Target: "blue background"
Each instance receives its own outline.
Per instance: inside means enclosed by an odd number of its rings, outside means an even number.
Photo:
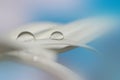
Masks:
[[[120,41],[120,25],[118,25],[108,34],[99,38],[88,44],[91,46],[102,52],[101,54],[105,57],[103,57],[97,56],[97,55],[87,50],[80,48],[75,49],[60,55],[59,56],[58,62],[59,62],[74,70],[79,73],[81,73],[87,77],[88,79],[89,80],[119,80],[120,78]],[[20,12],[22,15],[23,13],[22,18],[23,22],[18,24],[19,25],[27,24],[33,22],[47,21],[54,22],[62,23],[63,24],[74,21],[74,20],[81,19],[92,16],[97,15],[102,15],[106,14],[118,17],[119,19],[120,15],[120,0],[84,0],[86,1],[80,0],[64,0],[67,2],[59,2],[59,0],[53,0],[51,1],[45,0],[46,2],[42,1],[44,0],[35,0],[31,1],[24,0],[21,3],[20,7],[23,6],[23,7]],[[37,75],[39,74],[38,70],[31,68],[31,67],[15,63],[8,61],[2,61],[0,64],[0,80],[24,80],[23,76],[24,77],[28,77],[24,79],[26,80],[35,80],[33,77],[33,79],[28,75],[26,75],[32,72],[36,74],[33,75]],[[45,3],[43,5],[39,4],[37,4],[37,1],[40,1]],[[18,3],[13,1],[12,4],[20,4]],[[40,77],[37,76],[36,80],[40,80]],[[7,6],[7,3],[9,3],[9,1],[6,1],[5,5]],[[30,78],[31,78],[31,79],[27,79]],[[74,1],[74,5],[73,3]]]

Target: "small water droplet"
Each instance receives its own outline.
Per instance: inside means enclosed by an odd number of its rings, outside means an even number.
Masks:
[[[33,60],[36,61],[38,60],[38,57],[37,56],[33,56]]]
[[[50,37],[50,39],[55,40],[63,40],[64,38],[63,33],[59,32],[60,31],[56,31],[52,33]]]

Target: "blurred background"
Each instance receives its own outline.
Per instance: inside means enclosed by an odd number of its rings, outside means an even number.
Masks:
[[[117,17],[119,20],[120,16],[120,0],[0,0],[0,32],[1,34],[6,33],[10,30],[12,30],[17,27],[19,27],[23,25],[35,22],[45,21],[61,23],[61,24],[65,24],[76,20],[85,18],[96,15],[111,15]],[[120,25],[116,26],[115,26],[113,30],[108,34],[100,38],[95,40],[95,41],[90,43],[89,45],[101,51],[104,56],[104,60],[97,56],[93,54],[90,54],[91,52],[84,49],[78,48],[60,55],[57,57],[59,57],[58,62],[72,69],[81,75],[81,74],[87,78],[87,80],[119,80],[120,78],[120,29]],[[42,71],[33,68],[29,66],[24,65],[12,62],[13,61],[1,61],[0,64],[0,80],[50,80],[49,75],[48,75],[41,70]]]

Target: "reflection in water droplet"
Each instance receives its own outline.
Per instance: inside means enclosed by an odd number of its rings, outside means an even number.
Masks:
[[[60,31],[56,31],[52,33],[50,37],[50,39],[55,40],[63,40],[64,38],[64,37],[63,33],[59,32]]]

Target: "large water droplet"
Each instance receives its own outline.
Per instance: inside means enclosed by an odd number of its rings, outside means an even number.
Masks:
[[[23,32],[22,32],[17,36],[17,40],[22,41],[34,40],[36,38],[34,36],[31,32],[25,31]]]

